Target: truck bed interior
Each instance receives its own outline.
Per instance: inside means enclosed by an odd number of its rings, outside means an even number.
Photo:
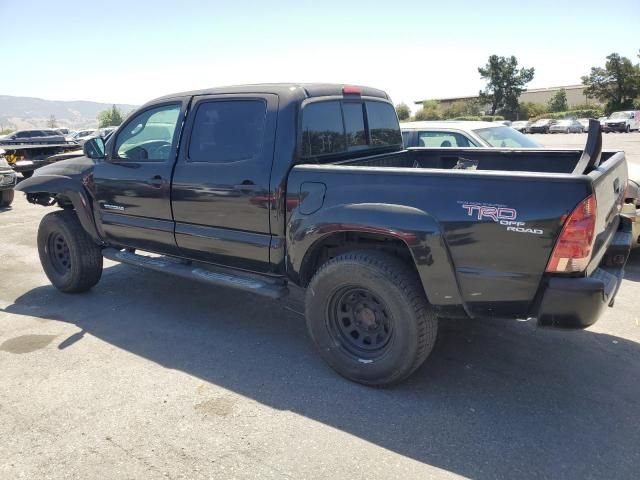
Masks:
[[[551,150],[543,149],[519,150],[464,148],[444,148],[440,149],[432,148],[411,148],[404,151],[336,162],[335,165],[352,166],[441,169],[483,170],[525,172],[554,173],[572,173],[581,158],[583,151],[578,149],[574,150]],[[601,164],[618,152],[612,151],[602,151]]]

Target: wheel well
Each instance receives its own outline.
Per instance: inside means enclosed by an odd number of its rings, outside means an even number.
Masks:
[[[373,233],[353,232],[337,232],[324,238],[313,245],[303,260],[299,275],[300,285],[306,287],[318,269],[328,260],[348,251],[369,249],[383,251],[399,258],[417,273],[414,261],[408,246],[403,241],[393,237]]]
[[[57,203],[61,208],[73,208],[73,204],[69,197],[63,194],[52,193],[46,192],[37,192],[35,193],[27,193],[27,200],[31,203],[37,204],[45,206],[51,206]]]

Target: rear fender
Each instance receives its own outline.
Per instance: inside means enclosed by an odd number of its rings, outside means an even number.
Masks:
[[[303,284],[301,274],[309,258],[313,256],[314,248],[322,244],[323,240],[337,232],[366,233],[398,240],[404,243],[410,252],[429,302],[433,305],[441,306],[450,305],[463,305],[460,292],[446,244],[438,222],[431,216],[425,212],[416,208],[401,205],[369,203],[335,205],[325,209],[321,209],[311,215],[302,215],[298,209],[294,210],[289,219],[287,229],[287,263],[288,273],[293,280]]]
[[[102,244],[103,242],[98,234],[94,220],[90,201],[85,186],[80,182],[67,176],[59,175],[36,175],[22,181],[16,186],[16,190],[21,191],[25,193],[29,202],[44,205],[54,205],[56,197],[63,197],[69,200],[73,206],[80,222],[83,228],[96,243]]]

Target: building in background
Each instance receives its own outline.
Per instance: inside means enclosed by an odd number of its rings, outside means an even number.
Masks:
[[[525,90],[519,98],[520,103],[530,102],[540,104],[547,104],[556,93],[562,89],[566,90],[567,102],[570,108],[576,105],[592,104],[595,106],[601,105],[596,99],[588,98],[584,93],[585,85],[570,85],[568,86],[561,86],[545,88],[529,89]],[[446,107],[456,102],[476,99],[479,97],[477,96],[452,97],[448,98],[436,99],[442,107]],[[425,100],[414,101],[416,105],[421,105]]]

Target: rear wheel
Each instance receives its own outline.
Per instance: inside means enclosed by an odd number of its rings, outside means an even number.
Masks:
[[[626,133],[630,133],[631,129],[630,130],[630,125],[627,125],[625,131]]]
[[[99,281],[102,272],[103,260],[101,250],[92,240],[82,227],[73,210],[63,210],[47,214],[41,221],[38,232],[38,247],[40,259],[45,273],[53,285],[60,290],[67,293],[75,293],[87,291]]]
[[[338,256],[324,264],[312,279],[306,294],[306,315],[308,331],[324,360],[341,375],[353,381],[372,386],[385,386],[397,383],[406,378],[422,364],[433,348],[437,332],[437,319],[428,303],[416,273],[396,257],[375,251],[356,251]]]
[[[5,208],[9,207],[12,203],[14,198],[14,192],[13,188],[8,190],[4,190],[0,191],[0,208]]]

